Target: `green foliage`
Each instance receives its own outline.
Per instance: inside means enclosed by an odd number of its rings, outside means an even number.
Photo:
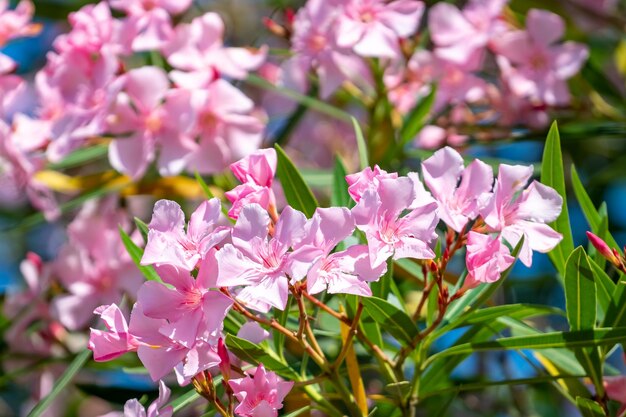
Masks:
[[[315,210],[319,205],[311,190],[305,182],[300,173],[293,163],[284,151],[279,145],[275,145],[278,159],[277,171],[277,175],[280,180],[286,199],[290,206],[301,211],[309,218],[314,214]]]

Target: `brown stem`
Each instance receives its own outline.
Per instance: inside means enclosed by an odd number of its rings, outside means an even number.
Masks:
[[[351,326],[351,320],[344,314],[339,313],[332,309],[327,305],[322,302],[306,292],[302,292],[302,295],[315,305],[329,314],[335,318]]]
[[[351,325],[345,341],[340,352],[333,365],[332,364],[332,369],[337,370],[340,366],[344,359],[347,354],[352,342],[353,337],[358,333],[357,329],[363,309],[363,304],[359,301],[356,312]]]

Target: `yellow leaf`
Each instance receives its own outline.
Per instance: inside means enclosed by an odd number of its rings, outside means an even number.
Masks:
[[[352,341],[350,341],[350,345],[347,351],[345,359],[348,375],[352,388],[355,401],[364,416],[368,413],[367,399],[362,378],[361,377],[360,369]],[[345,343],[348,338],[350,327],[341,321],[341,331],[342,343]],[[343,311],[342,307],[339,311]]]
[[[622,75],[626,75],[626,38],[620,41],[615,51],[615,55],[614,57],[616,66],[619,71]]]
[[[106,183],[110,182],[115,179],[125,178],[113,171],[107,171],[100,173],[84,176],[80,176],[72,177],[56,171],[50,170],[43,170],[34,174],[34,180],[46,186],[52,190],[57,192],[69,194],[83,191],[93,189]]]

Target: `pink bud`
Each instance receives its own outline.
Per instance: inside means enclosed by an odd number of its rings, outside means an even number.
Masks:
[[[228,381],[230,374],[230,359],[228,351],[224,343],[222,337],[218,341],[218,345],[217,352],[219,357],[221,361],[219,367],[225,381]]]
[[[586,233],[589,240],[599,253],[616,266],[620,266],[620,262],[618,256],[616,256],[616,251],[611,249],[601,238],[591,232],[587,231]]]

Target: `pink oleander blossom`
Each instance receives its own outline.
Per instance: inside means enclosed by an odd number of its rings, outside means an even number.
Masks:
[[[200,173],[211,174],[221,172],[230,164],[241,158],[251,154],[259,148],[262,142],[265,125],[262,114],[255,114],[254,102],[235,87],[227,81],[219,79],[213,82],[205,88],[194,89],[191,94],[191,105],[196,116],[192,134],[200,140],[186,160],[190,170],[195,170]]]
[[[499,240],[497,236],[491,237],[491,236],[478,233],[472,231],[468,235],[467,245],[466,262],[468,273],[464,286],[468,288],[472,288],[482,283],[492,283],[498,281],[502,273],[513,264],[515,258],[511,256],[508,247]]]
[[[147,410],[144,407],[137,399],[133,399],[129,400],[125,403],[123,412],[110,412],[100,417],[171,417],[173,414],[173,407],[167,404],[170,397],[170,390],[163,381],[159,380],[159,395],[157,399],[151,403]]]
[[[294,385],[294,381],[283,381],[273,372],[267,372],[261,363],[255,370],[249,372],[245,377],[237,379],[232,379],[228,382],[235,395],[239,403],[235,409],[235,414],[242,417],[275,417],[279,414],[277,410],[282,409],[284,399]]]
[[[63,325],[72,330],[80,329],[90,321],[92,311],[100,305],[118,302],[124,294],[135,294],[143,281],[142,277],[120,239],[118,227],[128,231],[130,227],[126,214],[115,206],[116,199],[109,199],[102,202],[92,201],[84,206],[79,214],[68,227],[68,242],[61,248],[53,267],[54,272],[67,293],[59,295],[53,299],[52,306],[53,313]]]
[[[367,282],[376,280],[386,272],[386,263],[376,268],[371,267],[367,245],[356,245],[342,251],[331,253],[338,244],[353,233],[355,226],[351,212],[346,208],[333,207],[331,208],[318,208],[311,220],[307,221],[305,236],[295,248],[294,254],[307,253],[304,259],[317,258],[313,263],[307,262],[294,268],[295,279],[302,279],[306,274],[307,280],[307,289],[310,294],[316,294],[325,290],[331,293],[343,293],[367,296],[371,296],[371,291]]]
[[[395,259],[405,258],[430,259],[436,256],[428,244],[436,237],[435,228],[439,219],[437,215],[437,203],[430,197],[419,202],[419,207],[416,207],[416,187],[413,179],[405,177],[381,179],[377,189],[367,189],[353,211],[356,226],[365,233],[367,238],[370,258],[372,268],[377,268],[391,257]],[[416,208],[405,214],[403,212],[412,206]]]
[[[619,416],[623,416],[626,411],[626,376],[621,375],[617,376],[604,376],[603,381],[607,396],[612,400],[619,402],[622,405],[616,415]]]
[[[276,151],[272,148],[261,149],[234,163],[229,167],[237,179],[243,183],[247,182],[251,182],[263,187],[271,187],[276,173],[277,161]]]
[[[251,204],[243,207],[232,232],[232,244],[226,244],[216,254],[219,266],[217,285],[229,287],[244,286],[237,294],[237,299],[250,307],[262,312],[267,312],[271,306],[281,310],[285,308],[289,292],[289,282],[294,273],[294,268],[312,260],[308,253],[297,254],[289,252],[290,248],[295,245],[303,238],[306,221],[304,214],[288,206],[283,211],[274,228],[273,238],[268,238],[270,218],[267,212],[257,204]]]
[[[93,352],[95,362],[108,361],[116,358],[128,352],[136,351],[140,344],[138,340],[134,335],[130,334],[127,322],[122,312],[116,304],[99,306],[94,313],[100,316],[106,327],[106,330],[102,330],[91,328],[90,337],[88,346]]]
[[[182,13],[190,7],[192,0],[110,0],[109,2],[112,8],[124,11],[128,16],[125,21],[123,30],[133,34],[132,47],[133,51],[138,51],[157,50],[164,47],[171,41],[174,35],[174,31],[171,20],[171,15],[177,15]]]
[[[169,265],[189,271],[193,270],[201,259],[205,258],[209,250],[224,240],[229,235],[228,227],[218,225],[221,214],[221,204],[217,198],[202,202],[192,214],[185,231],[185,216],[180,206],[176,202],[168,200],[160,200],[155,204],[152,218],[149,224],[148,241],[141,262],[144,265],[154,264],[159,265]]]
[[[357,173],[347,175],[345,179],[348,184],[348,191],[353,200],[358,203],[366,190],[371,189],[376,189],[382,179],[393,179],[398,177],[397,173],[389,173],[382,169],[377,165],[373,168],[367,167],[363,170]]]
[[[336,5],[329,7],[325,0],[309,0],[296,14],[293,24],[294,31],[291,39],[293,56],[283,63],[280,79],[280,83],[288,87],[304,93],[309,87],[307,76],[310,70],[314,70],[319,78],[321,98],[326,98],[339,88],[344,81],[349,80],[359,85],[364,83],[369,84],[369,77],[367,67],[362,59],[354,54],[349,48],[338,45],[337,20],[341,8]]]
[[[422,163],[422,170],[424,181],[437,201],[439,208],[439,217],[454,230],[460,233],[468,222],[475,219],[478,215],[481,204],[486,198],[485,194],[490,193],[493,182],[493,172],[490,166],[479,160],[475,160],[466,167],[460,154],[449,147],[444,147]]]
[[[158,319],[167,319],[168,324],[161,327],[159,331],[172,340],[186,347],[190,348],[194,346],[198,337],[210,342],[218,338],[222,329],[224,319],[232,304],[232,300],[218,291],[213,291],[209,289],[215,286],[215,281],[217,274],[217,267],[213,250],[202,263],[201,269],[203,273],[198,274],[198,278],[194,279],[189,272],[169,266],[158,268],[161,277],[168,286],[155,281],[149,281],[143,284],[138,293],[137,300],[142,305],[144,314],[148,317]]]
[[[548,223],[555,221],[561,212],[562,206],[562,197],[553,189],[534,180],[527,188],[526,186],[532,175],[532,166],[516,166],[501,164],[492,195],[489,200],[481,211],[481,215],[491,231],[500,232],[502,237],[512,246],[516,246],[523,235],[524,240],[519,257],[523,264],[530,267],[532,263],[532,251],[546,253],[553,249],[562,239],[562,235],[551,228]]]
[[[223,43],[224,33],[224,23],[221,17],[216,13],[206,13],[194,19],[188,24],[179,24],[176,28],[175,35],[165,49],[165,54],[170,65],[179,71],[174,71],[172,77],[176,82],[189,88],[205,87],[216,78],[223,76],[238,79],[244,79],[250,71],[257,69],[265,60],[267,53],[267,46],[255,51],[247,48],[225,47]]]
[[[389,2],[381,0],[340,0],[342,10],[338,18],[338,27],[337,34],[338,44],[343,47],[352,47],[357,54],[367,57],[395,58],[400,56],[399,40],[409,37],[417,30],[425,5],[420,1],[412,0],[397,0]]]
[[[566,81],[577,73],[589,56],[588,48],[582,44],[570,41],[562,43],[557,43],[564,33],[565,25],[561,17],[553,13],[543,10],[531,9],[528,13],[526,21],[527,30],[523,31],[514,31],[503,34],[493,41],[494,50],[498,55],[498,63],[505,79],[511,91],[517,95],[534,99],[550,105],[564,105],[569,103],[570,99],[568,87]]]
[[[485,50],[491,40],[505,31],[507,27],[502,17],[503,9],[508,0],[471,0],[461,12],[455,5],[447,3],[437,3],[429,10],[429,28],[431,32],[431,37],[436,47],[435,54],[440,58],[462,65],[481,61]]]
[[[155,157],[158,149],[158,159],[157,164],[161,175],[168,176],[175,175],[181,172],[187,164],[187,159],[192,152],[196,150],[196,146],[190,135],[195,116],[190,100],[190,92],[182,89],[171,89],[167,75],[161,68],[149,66],[131,70],[119,78],[124,90],[119,94],[107,119],[110,133],[123,136],[113,141],[109,148],[109,160],[114,168],[135,178],[141,177]]]

